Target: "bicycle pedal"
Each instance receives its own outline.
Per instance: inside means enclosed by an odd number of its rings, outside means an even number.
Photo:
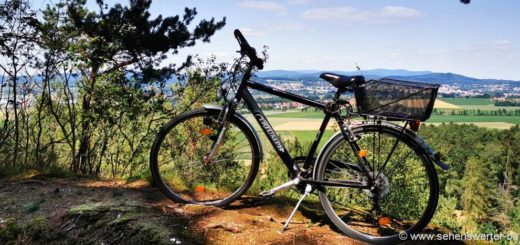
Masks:
[[[275,193],[271,191],[262,191],[264,192],[260,192],[259,194],[262,199],[269,199],[273,197]]]

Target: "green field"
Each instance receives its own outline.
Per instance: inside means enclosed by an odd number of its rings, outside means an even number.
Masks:
[[[500,109],[513,110],[520,109],[520,107],[495,106],[493,101],[491,99],[487,98],[440,98],[438,99],[448,103],[453,104],[460,107],[460,109],[475,110],[479,109],[482,110],[496,110]]]
[[[492,100],[487,98],[440,98],[440,100],[445,101],[445,102],[460,106],[471,105],[492,105],[494,104]]]
[[[515,124],[520,124],[520,116],[500,116],[482,115],[478,116],[452,115],[432,115],[426,123],[447,123],[451,122],[458,123],[474,123],[479,126],[495,128],[508,128]],[[273,127],[284,121],[287,122],[297,122],[300,120],[314,120],[318,121],[324,117],[324,113],[320,111],[307,111],[305,112],[297,111],[285,112],[269,115],[268,118],[273,120]],[[446,100],[446,102],[458,105],[467,110],[475,109],[488,110],[499,110],[505,107],[496,107],[492,104],[485,104],[488,103],[493,103],[487,99],[470,99],[458,98],[456,99],[452,99]],[[520,109],[520,108],[516,107],[505,108],[510,109]],[[449,111],[447,108],[445,111]]]
[[[291,141],[297,138],[301,144],[305,146],[307,145],[311,145],[315,138],[317,134],[318,130],[309,130],[291,131],[287,131],[277,131],[277,133],[283,140],[287,140]],[[263,132],[258,132],[265,153],[269,152],[273,152],[274,150],[271,144]],[[320,150],[325,144],[332,135],[336,133],[331,130],[326,130],[321,140],[317,150],[319,152]]]
[[[306,111],[304,112],[290,112],[280,113],[268,116],[270,118],[306,118],[319,119],[323,119],[325,115],[324,112],[320,111]]]
[[[280,131],[279,133],[282,137],[286,137],[297,138],[303,143],[309,143],[309,144],[313,142],[317,134],[318,130],[303,130],[299,131]],[[335,133],[331,130],[326,130],[320,142],[320,147],[323,146],[326,141]]]
[[[520,116],[475,116],[453,115],[432,115],[427,122],[431,123],[462,122],[466,122],[470,123],[475,122],[502,122],[514,124],[520,124]]]

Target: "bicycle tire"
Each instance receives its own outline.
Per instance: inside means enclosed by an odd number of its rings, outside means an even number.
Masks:
[[[350,144],[340,132],[334,136],[324,148],[316,167],[315,176],[316,180],[326,180],[339,174],[331,171],[330,159],[338,155],[334,155],[342,144],[348,144],[352,155],[362,149],[363,139],[370,138],[377,133],[380,138],[382,134],[389,136],[409,148],[414,155],[410,157],[404,156],[409,159],[395,161],[396,165],[404,162],[403,169],[408,171],[394,175],[396,170],[392,171],[382,169],[370,171],[374,176],[382,176],[376,178],[379,186],[377,192],[355,190],[350,192],[343,190],[353,190],[349,188],[343,188],[340,193],[331,187],[317,188],[321,203],[327,215],[336,226],[347,235],[356,239],[366,242],[378,244],[396,243],[409,239],[411,234],[419,233],[426,227],[433,216],[438,203],[439,189],[437,174],[430,158],[418,142],[402,131],[385,125],[366,124],[353,128],[353,133],[360,139]],[[381,199],[387,198],[391,201],[410,199],[414,208],[407,203],[384,203],[389,208],[383,212],[373,206],[370,211],[373,217],[367,217],[366,210],[359,210],[358,206],[362,203],[363,195],[373,202],[374,197]],[[409,177],[412,177],[410,182],[414,183],[407,197],[399,188],[392,188],[392,185]],[[348,195],[348,200],[343,201],[351,204],[348,208],[342,207],[341,218],[339,212],[334,209],[339,206],[336,199],[340,200]],[[375,152],[364,157],[368,163],[372,157],[375,166],[376,159],[386,159],[386,157],[376,156]],[[423,180],[427,180],[428,184],[415,183],[414,175],[418,176],[424,170]],[[407,219],[398,219],[395,214],[402,214],[404,218],[406,209],[411,207]],[[423,168],[417,171],[418,160]],[[409,163],[414,165],[415,169],[405,169],[410,167]],[[363,175],[364,171],[357,169],[357,173]],[[356,174],[356,171],[350,171],[350,175]],[[427,189],[429,193],[420,193]],[[409,176],[405,176],[408,172],[413,173]],[[373,215],[379,211],[383,214]],[[413,225],[414,217],[418,217]],[[379,147],[382,143],[379,137]],[[353,203],[358,199],[360,203]],[[391,172],[392,176],[386,176]],[[358,157],[356,161],[361,162]],[[424,189],[415,190],[420,187]],[[408,190],[408,186],[403,189]],[[388,148],[394,145],[390,144]],[[340,171],[349,171],[344,169]]]
[[[245,138],[241,140],[246,141],[251,149],[250,164],[242,163],[250,160],[225,159],[218,163],[218,155],[215,162],[211,164],[212,169],[203,174],[202,173],[207,166],[200,165],[203,162],[188,162],[195,170],[186,175],[186,169],[190,166],[183,166],[187,163],[180,164],[183,152],[179,151],[179,154],[170,156],[169,161],[163,161],[169,153],[174,154],[177,149],[183,149],[189,145],[195,144],[193,139],[185,140],[189,142],[178,142],[177,138],[172,139],[170,145],[165,142],[168,137],[179,137],[186,128],[180,128],[184,123],[192,119],[197,119],[193,122],[201,122],[205,124],[205,119],[216,120],[219,114],[220,110],[213,110],[199,109],[182,114],[171,119],[160,131],[157,135],[152,147],[150,155],[150,165],[153,181],[165,196],[172,200],[177,202],[217,206],[221,207],[230,204],[244,194],[249,188],[253,182],[257,174],[260,160],[260,149],[253,132],[249,128],[246,124],[235,115],[231,116],[229,123],[230,123],[227,135],[229,135],[232,127],[235,127],[235,131],[243,134]],[[245,171],[244,179],[238,179],[233,182],[231,179],[236,178],[239,173],[231,172],[226,170],[240,170],[244,165]],[[200,136],[201,141],[207,140],[207,143],[202,142],[200,147],[206,147],[211,142],[210,137]],[[222,185],[233,185],[229,192],[223,188],[216,186],[216,182]],[[197,181],[204,182],[205,185],[195,186]],[[215,179],[215,183],[207,183],[208,179]],[[176,148],[171,152],[162,153],[171,148]],[[195,189],[185,191],[187,185]],[[201,189],[204,194],[197,193],[197,188]],[[198,159],[202,159],[202,154],[206,154],[207,152],[198,155]],[[210,195],[208,188],[214,189]],[[235,154],[231,151],[223,154]],[[189,183],[180,183],[179,179]],[[223,145],[218,152],[223,152]],[[211,196],[208,200],[203,195]],[[230,155],[236,158],[238,155]],[[177,127],[180,130],[173,130]],[[193,135],[197,135],[196,131]],[[232,182],[236,184],[229,184]]]

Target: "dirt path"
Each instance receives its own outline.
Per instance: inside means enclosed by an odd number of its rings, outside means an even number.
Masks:
[[[123,182],[111,181],[47,179],[28,179],[12,181],[0,180],[0,244],[84,244],[232,244],[362,244],[332,230],[329,224],[321,222],[322,217],[311,215],[309,210],[298,213],[287,231],[280,233],[283,223],[291,211],[293,201],[281,198],[276,198],[266,201],[262,201],[255,197],[247,197],[225,209],[192,205],[181,205],[167,200],[155,189],[142,182],[127,184]]]

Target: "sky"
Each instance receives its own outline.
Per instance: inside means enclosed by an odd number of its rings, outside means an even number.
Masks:
[[[301,70],[305,69],[322,70],[355,70],[356,64],[365,70],[378,68],[441,72],[451,72],[478,78],[488,78],[520,80],[520,0],[474,0],[468,5],[461,4],[458,0],[415,1],[407,0],[285,0],[278,1],[232,0],[154,0],[150,11],[154,15],[172,16],[183,13],[184,7],[195,7],[198,12],[196,20],[214,17],[218,20],[225,16],[227,25],[213,36],[210,43],[199,44],[194,47],[183,50],[172,62],[180,61],[187,54],[198,54],[205,57],[215,54],[219,61],[230,61],[235,57],[238,46],[233,36],[233,29],[240,29],[251,44],[259,50],[264,45],[268,46],[269,59],[265,65],[265,70]],[[118,1],[106,1],[112,3]]]

